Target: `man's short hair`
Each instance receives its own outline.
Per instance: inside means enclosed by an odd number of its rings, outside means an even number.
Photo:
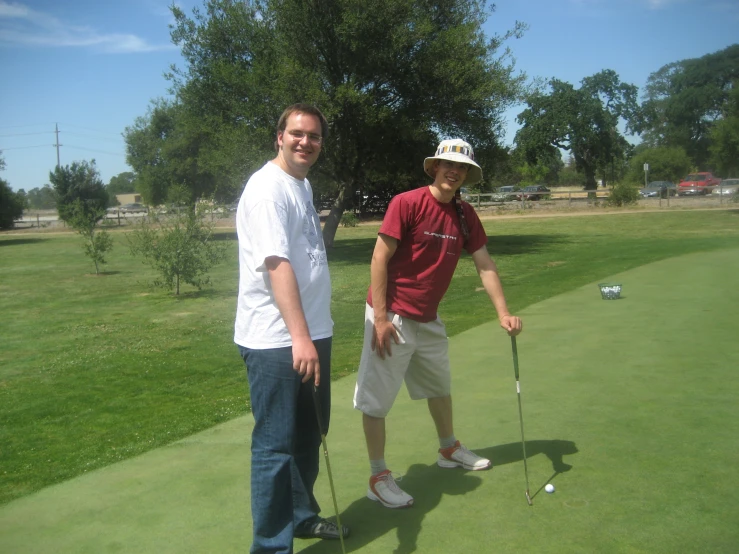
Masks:
[[[277,133],[284,132],[286,128],[287,120],[290,115],[294,113],[308,114],[315,116],[319,119],[321,126],[321,133],[324,143],[328,136],[329,132],[329,126],[326,118],[318,108],[312,105],[303,103],[296,103],[286,108],[280,117],[277,124]]]

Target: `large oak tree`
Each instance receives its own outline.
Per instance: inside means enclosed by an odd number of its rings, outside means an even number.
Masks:
[[[642,127],[645,142],[651,146],[673,146],[683,148],[699,169],[708,169],[713,128],[725,117],[732,89],[739,80],[739,43],[699,58],[682,60],[664,66],[649,76],[645,90],[644,112],[645,120]]]
[[[189,186],[236,198],[246,177],[273,155],[274,126],[284,106],[299,101],[314,103],[322,109],[331,123],[331,135],[324,146],[324,154],[310,176],[319,193],[333,198],[331,213],[324,228],[325,243],[331,246],[342,212],[365,194],[397,192],[423,183],[422,161],[443,137],[460,136],[473,143],[483,168],[491,167],[499,153],[503,111],[518,97],[524,77],[515,73],[508,51],[500,51],[505,40],[524,31],[522,23],[501,36],[486,37],[481,27],[494,10],[483,1],[441,0],[378,0],[370,4],[356,0],[264,0],[254,1],[208,0],[202,9],[194,9],[191,17],[175,6],[172,39],[181,48],[185,65],[170,72],[179,116],[170,134],[193,148],[192,159],[200,173],[179,178]],[[155,120],[138,122],[141,132]],[[151,156],[153,164],[167,162]]]
[[[527,161],[532,164],[551,158],[556,149],[569,151],[574,158],[577,169],[585,174],[587,191],[597,189],[596,174],[601,169],[605,181],[607,170],[615,160],[623,160],[628,150],[628,145],[618,129],[619,123],[626,122],[628,129],[638,117],[637,86],[622,82],[613,70],[605,70],[582,80],[579,90],[569,83],[555,79],[550,80],[548,91],[535,91],[526,98],[528,106],[517,118],[522,127],[517,133],[515,141],[518,150],[522,152]]]

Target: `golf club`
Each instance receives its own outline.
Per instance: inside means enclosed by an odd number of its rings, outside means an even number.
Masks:
[[[323,423],[318,395],[318,389],[314,384],[312,387],[313,401],[320,433],[327,471],[330,488],[337,522],[338,530],[342,553],[346,554],[343,533],[343,527],[341,523],[337,501],[332,476],[326,438],[326,434]]]
[[[529,486],[526,451],[524,433],[524,428],[522,412],[521,391],[519,377],[519,369],[516,337],[511,335],[511,342],[515,377],[518,402],[519,417],[520,421],[521,434],[523,457],[526,486],[526,498],[529,505],[533,505],[529,490]]]

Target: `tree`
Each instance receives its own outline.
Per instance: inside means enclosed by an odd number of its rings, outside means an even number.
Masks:
[[[0,229],[9,229],[14,227],[14,222],[22,216],[25,205],[25,193],[21,195],[22,190],[17,193],[13,191],[8,182],[0,178]],[[0,171],[4,170],[6,166],[5,161],[2,155],[2,151],[0,151]]]
[[[600,169],[605,185],[606,169],[617,159],[624,159],[627,149],[627,142],[616,128],[620,121],[626,121],[628,130],[638,120],[637,87],[622,82],[613,70],[605,70],[582,80],[581,89],[575,89],[571,84],[555,79],[549,82],[550,92],[534,91],[526,99],[528,106],[517,118],[522,127],[517,133],[515,142],[530,164],[535,164],[541,159],[551,159],[556,149],[569,150],[575,161],[576,168],[585,174],[585,189],[593,190],[597,189],[596,174]]]
[[[180,46],[186,67],[170,73],[179,112],[168,135],[157,135],[161,141],[156,165],[164,167],[172,159],[163,144],[174,142],[188,150],[196,175],[209,176],[212,180],[174,179],[174,164],[160,178],[160,183],[184,182],[206,193],[238,194],[247,175],[273,156],[274,126],[284,106],[300,100],[318,105],[331,122],[331,134],[324,146],[324,154],[310,175],[317,194],[331,194],[334,200],[324,231],[324,242],[330,247],[343,211],[354,204],[354,199],[375,192],[390,193],[410,188],[425,180],[421,163],[442,137],[461,136],[473,144],[483,169],[490,168],[502,153],[497,138],[502,135],[502,113],[519,95],[524,76],[515,76],[508,52],[497,53],[505,40],[524,31],[521,23],[503,37],[485,37],[481,26],[492,13],[484,1],[377,0],[369,10],[366,3],[355,0],[273,0],[255,1],[207,0],[203,9],[194,9],[192,19],[174,5],[173,41]],[[143,134],[154,127],[155,120],[139,121],[136,130]],[[130,148],[129,163],[137,170],[137,150]],[[127,134],[129,146],[135,137]]]
[[[576,163],[573,156],[569,155],[565,162],[563,167],[559,173],[558,178],[560,185],[585,187],[585,175],[577,170]]]
[[[691,159],[681,147],[665,147],[649,148],[640,148],[637,153],[631,158],[627,175],[628,181],[635,184],[643,183],[645,178],[644,171],[644,163],[649,164],[648,181],[660,180],[677,182],[691,171],[692,167]]]
[[[58,167],[49,176],[57,198],[57,209],[59,217],[82,236],[84,253],[95,262],[96,274],[100,273],[100,265],[105,264],[105,255],[112,247],[112,240],[106,231],[97,231],[97,224],[105,215],[108,202],[108,194],[96,168],[94,160],[90,162],[73,162],[70,166]]]
[[[71,217],[79,214],[79,207],[73,207],[78,199],[82,201],[82,209],[91,214],[100,212],[104,213],[108,203],[108,194],[96,168],[94,159],[90,162],[85,161],[74,162],[70,165],[56,168],[49,176],[50,181],[54,189],[57,201],[57,210],[61,219],[68,223]]]
[[[80,198],[76,198],[67,208],[67,224],[79,233],[83,240],[83,252],[95,263],[96,274],[100,275],[100,266],[107,263],[105,256],[111,250],[113,245],[112,238],[107,231],[97,229],[98,222],[105,216],[105,208],[94,207]]]
[[[16,193],[16,195],[23,209],[25,210],[30,208],[29,200],[28,199],[28,195],[24,189],[19,189]]]
[[[56,206],[56,197],[54,191],[50,185],[47,184],[40,188],[37,187],[30,190],[27,195],[29,206],[32,209],[54,209]]]
[[[649,76],[643,105],[645,118],[639,129],[644,132],[644,140],[651,146],[679,146],[687,152],[696,167],[704,168],[709,161],[713,127],[724,117],[726,105],[734,84],[739,78],[739,44],[735,44],[720,51],[699,58],[682,60],[668,64]]]
[[[731,92],[726,105],[724,117],[716,123],[711,132],[711,144],[709,148],[712,163],[718,172],[726,177],[739,176],[739,79],[733,83]]]
[[[112,177],[106,187],[108,193],[110,206],[118,204],[116,197],[116,195],[136,192],[136,180],[134,172],[124,172]]]
[[[11,188],[8,182],[0,178],[0,229],[10,229],[14,227],[14,221],[22,217],[24,208],[23,199],[15,192]]]
[[[516,181],[521,187],[526,186],[544,183],[552,185],[558,182],[558,175],[564,165],[559,150],[552,149],[545,152],[545,155],[540,156],[535,163],[530,163],[522,153],[521,151],[515,150],[512,157],[514,161],[516,172],[518,177]]]
[[[232,191],[231,195],[224,195],[219,191],[214,174],[208,170],[202,146],[208,135],[199,128],[208,117],[206,113],[196,114],[199,108],[192,106],[193,113],[189,118],[182,103],[176,100],[159,99],[152,102],[146,116],[137,118],[134,124],[124,131],[127,151],[127,163],[135,170],[137,189],[148,204],[157,205],[168,200],[170,187],[185,185],[190,191],[189,204],[202,197],[215,197],[219,200],[232,201],[237,193]]]
[[[127,237],[131,253],[135,256],[142,256],[144,262],[157,271],[160,277],[153,282],[154,285],[170,290],[175,290],[175,295],[180,295],[180,283],[186,283],[200,289],[211,281],[207,275],[210,269],[225,258],[225,244],[215,240],[213,235],[214,223],[207,221],[207,204],[200,204],[175,213],[165,218],[158,218],[156,227],[143,219],[138,228]]]

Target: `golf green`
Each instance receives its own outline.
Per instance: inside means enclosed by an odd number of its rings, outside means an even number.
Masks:
[[[602,300],[596,283],[529,307],[522,313],[525,329],[517,341],[532,506],[527,506],[517,400],[508,335],[491,322],[450,339],[456,435],[470,448],[492,459],[495,467],[482,473],[440,469],[435,465],[437,441],[425,403],[410,401],[403,391],[388,419],[387,462],[416,501],[410,510],[388,510],[365,498],[368,469],[359,413],[352,409],[353,377],[333,382],[333,411],[328,446],[342,520],[352,528],[346,551],[371,553],[502,552],[698,552],[735,552],[739,541],[739,502],[731,490],[739,447],[739,393],[736,307],[739,303],[739,249],[675,257],[601,280],[623,284],[621,300]],[[248,552],[251,527],[248,495],[250,415],[234,420],[146,454],[48,488],[0,507],[0,552],[15,553],[188,553]],[[307,553],[341,552],[337,541],[296,541],[296,551]],[[324,464],[316,489],[325,516],[334,515]],[[548,481],[557,487],[552,495],[542,491]]]

